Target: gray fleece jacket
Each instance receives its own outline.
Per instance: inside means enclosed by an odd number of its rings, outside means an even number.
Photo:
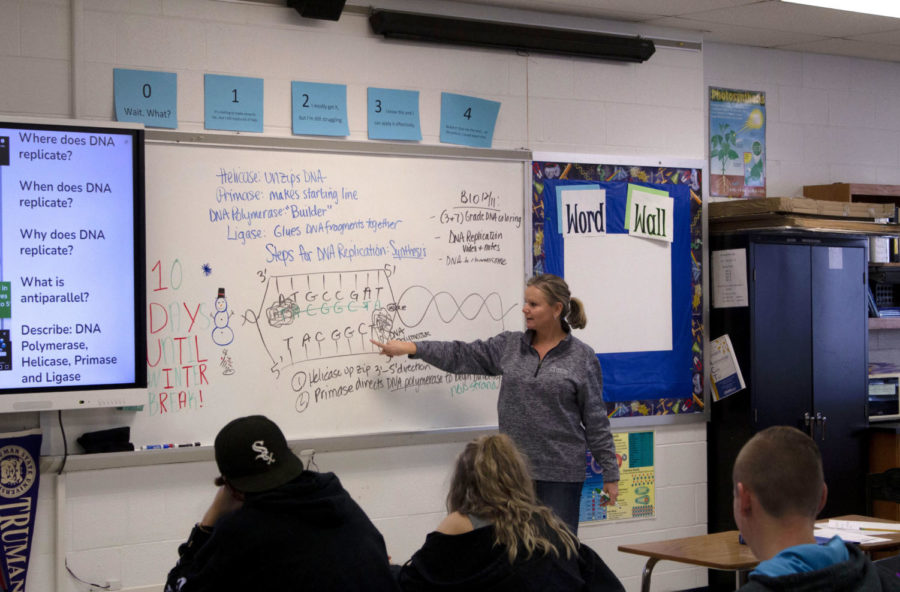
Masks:
[[[610,424],[602,397],[602,377],[600,364],[593,350],[570,333],[540,361],[537,351],[531,345],[533,332],[505,332],[484,341],[469,342],[416,341],[417,353],[413,356],[451,373],[502,376],[498,405],[499,430],[509,435],[528,458],[535,480],[581,482],[585,477],[585,449],[589,449],[601,467],[606,481],[619,481],[619,474]]]

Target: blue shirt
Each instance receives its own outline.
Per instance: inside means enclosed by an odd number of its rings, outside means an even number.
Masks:
[[[824,544],[803,544],[786,548],[770,559],[762,562],[752,571],[751,575],[763,575],[773,577],[778,577],[791,574],[815,571],[849,560],[849,553],[844,543],[839,536],[835,536]]]

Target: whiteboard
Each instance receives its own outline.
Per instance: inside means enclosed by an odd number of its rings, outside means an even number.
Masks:
[[[261,412],[277,421],[290,439],[494,426],[499,378],[450,375],[416,360],[382,357],[368,339],[475,339],[522,328],[521,306],[525,272],[525,161],[404,154],[338,153],[256,147],[159,142],[146,144],[148,387],[146,404],[130,419],[135,446],[158,443],[211,442],[221,426],[234,417]]]

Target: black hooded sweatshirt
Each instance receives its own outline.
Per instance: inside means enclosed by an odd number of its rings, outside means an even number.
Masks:
[[[537,552],[527,559],[525,549],[520,549],[515,562],[510,563],[506,547],[495,545],[494,526],[488,525],[463,534],[451,535],[435,532],[428,534],[425,543],[401,569],[398,577],[402,592],[625,592],[618,579],[593,550],[583,544],[579,544],[578,555],[570,558]]]
[[[171,592],[286,591],[346,592],[363,591],[367,592],[396,591],[396,583],[391,571],[383,537],[333,474],[305,471],[294,480],[271,491],[247,495],[241,509],[221,517],[210,534],[195,526],[186,542],[179,547],[179,561],[169,574],[165,590]]]

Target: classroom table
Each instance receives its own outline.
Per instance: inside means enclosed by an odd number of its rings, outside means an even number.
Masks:
[[[725,571],[734,571],[736,589],[746,583],[747,575],[759,562],[748,546],[739,543],[739,531],[732,530],[724,532],[661,541],[618,546],[619,551],[649,557],[642,572],[641,592],[649,592],[652,572],[655,565],[661,560],[668,560]],[[892,534],[879,534],[878,537],[889,540],[881,542],[860,544],[859,549],[868,552],[889,550],[900,548],[900,532]],[[838,520],[876,522],[882,522],[900,526],[899,522],[857,515],[846,515],[832,518]],[[827,522],[826,518],[819,522]]]

